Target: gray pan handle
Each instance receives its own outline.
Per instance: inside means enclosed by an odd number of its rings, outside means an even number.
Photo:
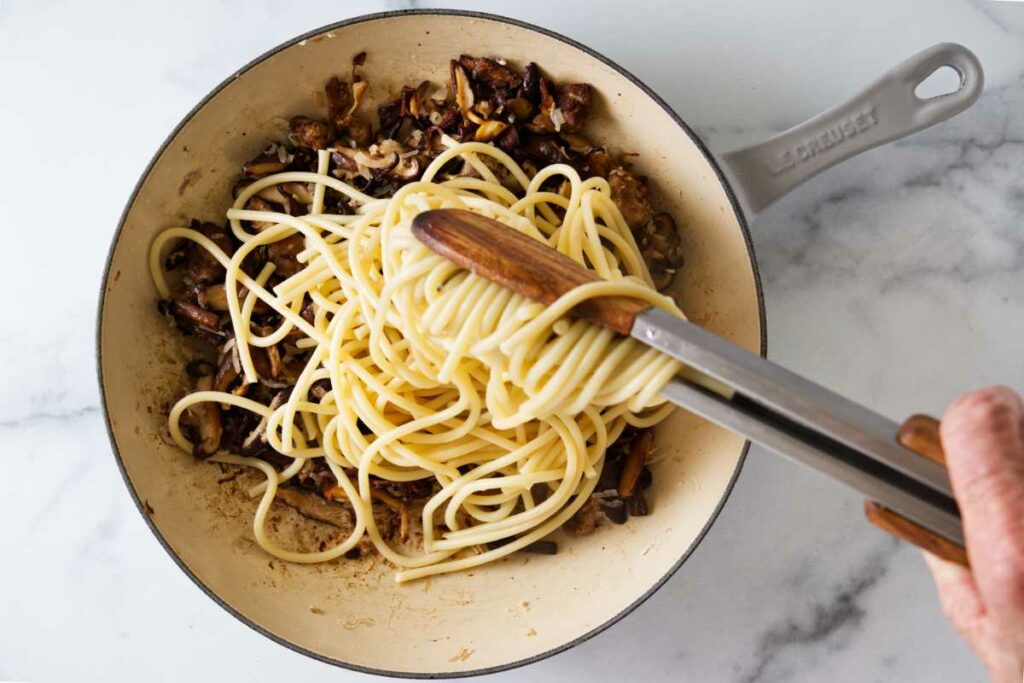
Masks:
[[[730,152],[721,157],[732,186],[749,218],[815,175],[856,154],[939,123],[963,111],[976,101],[982,91],[984,79],[982,68],[976,56],[964,46],[945,42],[927,49],[898,65],[851,99],[762,143]],[[917,86],[942,66],[949,66],[960,74],[960,86],[956,91],[931,98],[920,98],[914,93]]]

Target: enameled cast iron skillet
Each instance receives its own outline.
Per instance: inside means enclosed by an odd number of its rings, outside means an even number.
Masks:
[[[961,46],[940,44],[908,60],[852,100],[759,146],[716,157],[658,96],[612,61],[562,36],[513,20],[480,14],[431,10],[379,14],[348,20],[299,37],[266,53],[217,86],[174,130],[149,165],[130,198],[114,238],[101,293],[98,327],[99,376],[112,445],[129,491],[161,544],[197,585],[240,620],[282,644],[323,661],[374,673],[424,677],[475,674],[511,668],[564,650],[608,627],[644,601],[677,570],[712,524],[738,473],[748,446],[742,439],[679,411],[656,431],[660,459],[655,470],[652,514],[561,545],[558,556],[522,556],[471,572],[398,587],[383,562],[342,561],[324,567],[274,563],[250,541],[252,502],[223,492],[218,467],[197,463],[164,439],[166,406],[182,389],[183,344],[156,312],[146,261],[147,248],[158,231],[193,217],[221,221],[239,168],[269,141],[283,137],[288,117],[322,112],[318,95],[329,76],[346,71],[354,54],[367,50],[371,100],[383,101],[409,82],[445,82],[449,59],[462,53],[501,56],[522,63],[534,60],[557,80],[589,82],[600,96],[591,128],[594,139],[634,152],[637,171],[652,177],[657,206],[678,218],[687,259],[674,293],[692,320],[756,353],[766,351],[763,300],[747,227],[748,218],[810,176],[855,153],[938,122],[968,107],[979,94],[983,79],[976,58]],[[959,91],[929,100],[917,99],[914,87],[942,65],[950,65],[962,75]]]

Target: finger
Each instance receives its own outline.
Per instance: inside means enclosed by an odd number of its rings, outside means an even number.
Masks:
[[[1024,406],[1015,392],[1003,387],[994,387],[969,393],[954,402],[943,419],[941,433],[951,480],[961,511],[969,555],[972,564],[974,581],[985,604],[991,609],[1024,610],[1024,439],[1022,435],[1022,417]]]
[[[958,630],[970,640],[985,611],[984,605],[979,595],[970,571],[962,566],[942,559],[925,551],[923,556],[934,578],[943,612]]]

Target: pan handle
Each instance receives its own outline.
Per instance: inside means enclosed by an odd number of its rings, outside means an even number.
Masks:
[[[745,212],[750,218],[810,178],[853,155],[941,122],[963,111],[976,101],[982,91],[984,79],[982,68],[976,56],[968,49],[958,44],[942,43],[928,48],[898,65],[852,98],[811,119],[756,145],[727,153],[721,158],[727,174]],[[960,87],[951,93],[923,99],[914,93],[918,85],[942,66],[952,67],[960,76]]]

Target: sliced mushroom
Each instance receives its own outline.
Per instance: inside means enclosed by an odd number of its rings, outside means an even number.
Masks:
[[[674,221],[670,215],[662,212],[655,215],[649,223],[644,226],[638,238],[638,245],[652,275],[656,287],[661,290],[670,285],[677,269],[683,265],[683,255],[681,238]]]
[[[275,274],[287,278],[299,272],[303,267],[296,258],[299,253],[305,249],[305,238],[301,233],[297,233],[267,246],[267,257],[276,267]]]
[[[589,84],[581,83],[573,83],[560,86],[557,91],[556,102],[564,121],[563,125],[566,130],[573,131],[579,131],[584,125],[589,115],[592,103],[592,89]]]
[[[540,84],[542,77],[540,70],[536,63],[531,62],[523,69],[521,96],[536,104],[540,103]]]
[[[204,248],[195,243],[190,242],[186,249],[185,264],[188,279],[194,284],[207,284],[223,280],[225,272],[224,268],[216,258]],[[212,223],[199,223],[193,220],[192,228],[198,231],[215,243],[224,253],[230,256],[234,250],[233,244],[226,231]]]
[[[346,147],[333,147],[331,154],[331,160],[335,167],[331,173],[339,177],[350,178],[359,172],[359,165],[355,162],[355,157],[357,150]]]
[[[474,83],[481,84],[489,90],[497,92],[511,90],[519,87],[522,83],[522,77],[507,65],[486,57],[474,57],[467,55],[462,55],[459,60],[460,64],[469,71]]]
[[[327,100],[329,121],[337,132],[347,127],[347,117],[352,108],[354,101],[353,94],[347,82],[341,80],[336,76],[329,79],[325,86],[325,92]]]
[[[499,137],[509,124],[495,120],[492,121],[485,121],[476,131],[474,135],[474,140],[481,142],[490,142]]]
[[[361,151],[357,151],[355,155],[355,160],[358,165],[364,167],[371,169],[384,170],[390,170],[397,166],[400,160],[398,153],[393,151],[389,153],[381,154],[377,154],[372,151],[365,152]]]
[[[637,485],[639,481],[644,467],[654,448],[653,434],[652,430],[645,430],[637,438],[633,440],[623,465],[618,484],[617,490],[620,497],[628,498],[639,490]]]
[[[637,490],[627,501],[627,509],[630,516],[647,516],[649,513],[649,508],[647,500],[642,490]]]
[[[284,367],[281,358],[280,352],[276,344],[264,348],[269,362],[270,368],[270,377],[274,379],[282,379]]]
[[[516,97],[505,102],[505,109],[510,115],[512,121],[526,121],[534,114],[534,104],[524,97]]]
[[[348,503],[333,502],[315,493],[299,488],[287,486],[283,486],[278,489],[276,499],[290,506],[305,517],[332,525],[347,532],[354,528],[354,512]]]
[[[257,424],[246,436],[242,443],[241,450],[244,455],[257,455],[266,447],[267,443],[266,435],[267,417],[263,416]],[[273,397],[268,407],[272,412],[283,404],[287,397],[287,391],[279,391]]]
[[[522,148],[523,155],[528,159],[542,163],[546,165],[571,162],[571,160],[562,148],[557,138],[546,135],[535,135],[530,138]]]
[[[327,97],[329,118],[331,124],[337,132],[345,131],[350,125],[364,95],[368,87],[368,81],[357,81],[351,84],[336,77],[332,77],[325,86],[325,93]]]
[[[331,136],[329,126],[322,122],[303,116],[296,116],[291,119],[290,124],[292,139],[300,146],[316,150],[325,148],[331,141]]]
[[[275,212],[275,209],[269,203],[259,196],[254,196],[247,201],[244,208],[247,210],[266,212]],[[261,232],[274,227],[276,223],[272,221],[247,221],[254,231]]]
[[[224,283],[205,286],[199,286],[196,290],[196,296],[197,302],[202,308],[223,313],[229,310]]]
[[[601,149],[596,146],[586,137],[576,132],[565,130],[560,133],[559,137],[571,152],[586,157],[592,152]]]
[[[197,432],[197,440],[193,445],[193,455],[200,459],[204,459],[216,453],[220,445],[222,429],[219,405],[211,400],[191,406],[188,410],[194,426]],[[213,375],[205,375],[196,381],[196,391],[208,391],[213,389]]]
[[[237,353],[237,347],[233,338],[226,346],[220,357],[214,380],[214,386],[217,391],[228,392],[231,386],[240,375],[240,365]]]
[[[414,180],[419,177],[422,171],[421,164],[417,156],[408,156],[401,159],[398,165],[390,171],[390,176],[401,180],[408,181]]]
[[[541,77],[539,84],[539,110],[531,121],[529,125],[534,132],[543,133],[549,133],[556,132],[557,128],[554,117],[554,111],[557,106],[554,98],[555,90],[555,86],[548,79]]]
[[[475,96],[465,70],[459,62],[451,59],[450,66],[451,75],[450,86],[452,95],[463,117],[468,120],[478,124],[483,123],[482,119],[472,111],[475,100]]]
[[[187,301],[173,300],[169,305],[169,311],[180,329],[188,333],[194,333],[203,331],[217,335],[222,335],[220,315]]]
[[[596,529],[598,521],[598,511],[595,499],[590,499],[579,509],[566,525],[566,528],[577,536],[582,536],[590,534]]]
[[[628,225],[633,231],[637,231],[651,220],[652,212],[648,196],[648,189],[645,182],[633,174],[621,168],[617,168],[610,173],[608,178],[611,190],[612,199],[619,209]]]
[[[243,165],[242,169],[244,174],[250,178],[259,178],[285,170],[288,166],[292,159],[284,147],[273,143],[256,157]]]
[[[516,126],[507,126],[495,140],[495,144],[504,151],[510,154],[514,154],[522,145],[522,139]]]
[[[278,186],[281,192],[296,202],[307,205],[312,204],[313,200],[313,196],[305,183],[297,182],[291,182],[289,183],[284,183]]]
[[[369,145],[372,140],[372,127],[369,121],[357,116],[353,116],[350,121],[346,131],[356,146],[364,146]]]
[[[608,178],[611,172],[616,166],[614,159],[604,150],[599,148],[590,152],[587,156],[584,165],[584,170],[588,177],[598,176],[596,177]]]

